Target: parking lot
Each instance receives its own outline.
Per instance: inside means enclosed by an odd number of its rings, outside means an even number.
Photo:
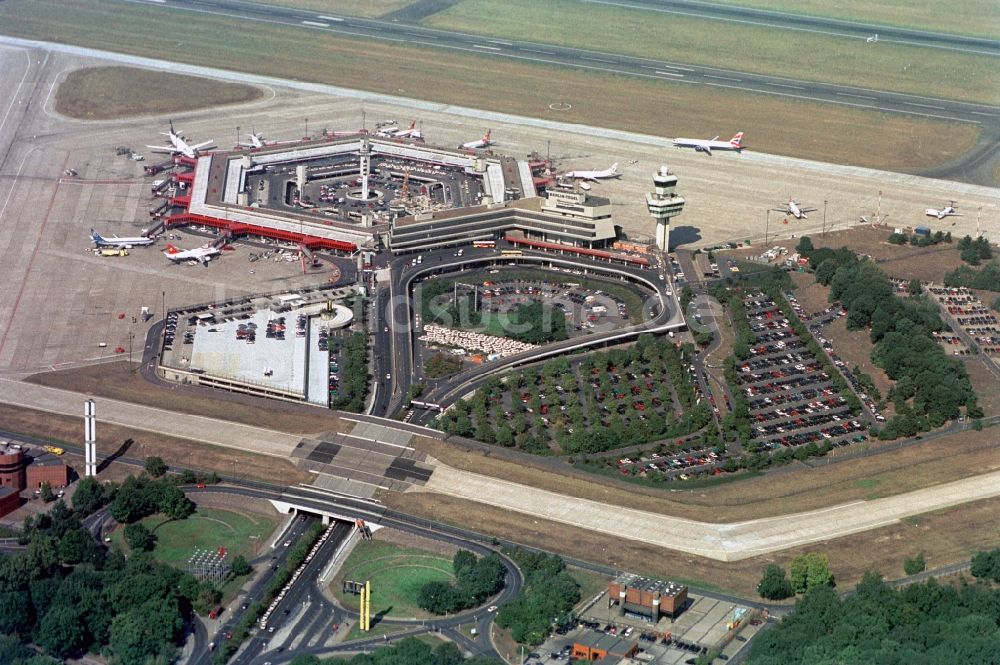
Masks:
[[[1000,356],[1000,328],[996,314],[993,310],[985,305],[975,293],[964,287],[928,287],[928,291],[941,308],[945,319],[962,330],[980,350],[995,360]],[[934,334],[949,355],[967,355],[971,352],[962,337],[952,330]]]
[[[791,328],[788,320],[774,301],[764,293],[756,292],[744,296],[743,303],[754,340],[751,358],[737,363],[737,389],[744,392],[748,401],[751,421],[754,427],[752,441],[770,450],[826,441],[833,445],[843,445],[866,440],[866,424],[855,418],[846,400],[839,394],[823,366]]]

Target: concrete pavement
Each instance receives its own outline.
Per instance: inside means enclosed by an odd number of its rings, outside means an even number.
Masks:
[[[858,501],[818,510],[742,522],[715,524],[684,519],[567,496],[439,465],[424,489],[590,530],[619,535],[623,538],[722,561],[736,561],[805,544],[832,539],[892,524],[903,518],[978,500],[1000,496],[1000,472],[994,472],[890,497],[868,501]]]

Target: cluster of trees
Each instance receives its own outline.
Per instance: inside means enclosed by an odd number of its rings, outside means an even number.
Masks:
[[[441,353],[434,353],[424,362],[424,373],[426,377],[433,379],[441,378],[455,374],[462,368],[462,362],[458,358]]]
[[[571,621],[571,610],[580,599],[579,585],[566,570],[564,562],[557,556],[534,552],[519,547],[506,552],[517,564],[525,578],[523,590],[517,598],[503,607],[497,615],[496,623],[500,628],[510,628],[513,639],[522,644],[536,645],[542,643],[553,627],[554,621],[561,626]]]
[[[1000,548],[996,548],[991,550],[978,552],[973,555],[971,562],[971,574],[978,579],[990,580],[1000,585]]]
[[[912,434],[939,426],[960,415],[960,407],[965,406],[970,418],[980,418],[982,414],[966,370],[960,362],[947,357],[931,334],[944,328],[937,305],[924,296],[899,297],[883,272],[870,261],[862,260],[845,247],[837,250],[822,248],[809,254],[810,265],[815,268],[817,281],[830,287],[830,301],[840,301],[848,311],[847,326],[853,329],[869,328],[871,341],[875,344],[872,354],[873,362],[884,369],[889,377],[897,382],[889,396],[895,403],[897,414],[879,433],[880,438],[888,439]]]
[[[892,233],[888,238],[888,242],[892,244],[901,245],[910,244],[915,246],[924,247],[935,245],[943,242],[952,243],[951,231],[945,233],[938,231],[933,234],[914,234],[910,236],[904,233]]]
[[[812,552],[799,555],[791,560],[789,573],[787,577],[784,569],[775,564],[768,565],[757,587],[759,593],[762,597],[773,600],[778,600],[790,597],[797,593],[804,593],[811,589],[818,587],[833,587],[834,579],[829,569],[828,559],[825,554]]]
[[[129,476],[116,491],[110,506],[110,515],[121,524],[130,524],[159,512],[173,519],[184,519],[194,512],[195,506],[176,485],[166,479],[155,480],[141,474],[141,476]]]
[[[830,586],[823,585],[812,588],[798,602],[795,610],[776,626],[758,635],[752,646],[749,661],[750,665],[833,665],[871,663],[894,665],[917,663],[924,665],[958,665],[996,662],[996,655],[1000,650],[1000,629],[997,621],[1000,591],[980,585],[942,586],[934,580],[895,589],[884,583],[879,575],[869,572],[858,585],[854,594],[842,600]]]
[[[536,344],[543,344],[568,339],[566,316],[562,310],[545,305],[538,301],[532,301],[518,306],[508,314],[508,320],[511,325],[510,330],[506,331],[506,336],[521,342]]]
[[[210,583],[199,583],[194,577],[157,562],[144,552],[125,558],[118,550],[108,555],[81,524],[79,514],[59,500],[49,512],[25,520],[25,534],[29,544],[24,552],[0,557],[0,631],[8,636],[0,642],[0,662],[49,663],[49,658],[28,656],[23,645],[35,643],[56,659],[75,658],[87,652],[104,653],[117,663],[145,663],[155,659],[172,660],[183,637],[183,626],[193,612],[218,602],[220,594]]]
[[[995,261],[991,261],[978,271],[967,266],[961,266],[955,270],[946,274],[944,278],[944,284],[949,287],[967,287],[967,288],[1000,292],[1000,264]]]
[[[368,341],[367,334],[361,330],[349,335],[343,344],[341,351],[342,357],[339,388],[339,394],[331,400],[331,408],[359,413],[364,410],[369,385],[368,362]]]
[[[486,382],[470,400],[462,400],[438,419],[437,424],[447,432],[506,447],[514,447],[536,454],[551,454],[550,442],[554,439],[565,454],[591,453],[685,435],[700,430],[711,422],[711,406],[706,402],[697,405],[691,377],[687,371],[687,361],[694,350],[689,344],[679,350],[668,338],[641,335],[634,346],[590,355],[574,370],[565,358],[550,359],[541,369],[512,374],[503,381],[496,379]],[[613,383],[611,368],[620,376],[627,371],[637,374],[647,369],[652,378],[639,377],[633,382]],[[679,418],[673,413],[671,389],[684,410]],[[627,392],[627,399],[615,399],[615,392]],[[599,386],[596,390],[586,382],[597,379]],[[510,402],[510,416],[506,415],[505,402]],[[661,401],[659,408],[653,405],[654,396]],[[637,408],[636,401],[643,401],[643,411]],[[528,394],[526,406],[521,398]],[[633,395],[631,384],[639,392]]]
[[[420,590],[418,596],[418,606],[435,614],[450,614],[482,604],[491,596],[500,591],[504,583],[505,571],[501,558],[495,553],[480,557],[466,550],[459,550],[453,557],[453,569],[456,579],[454,583],[436,581],[425,584]]]
[[[982,261],[986,261],[992,258],[992,252],[988,240],[983,236],[973,239],[968,234],[957,243],[962,260],[971,265],[979,265]]]
[[[347,660],[341,658],[321,659],[314,655],[300,654],[291,661],[291,665],[456,665],[501,665],[500,661],[484,657],[473,657],[466,660],[459,647],[452,642],[444,642],[434,647],[416,638],[408,637],[395,644],[378,649],[370,653],[358,654]]]

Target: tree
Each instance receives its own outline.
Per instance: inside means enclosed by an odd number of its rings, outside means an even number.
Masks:
[[[18,591],[10,591],[0,592],[0,634],[11,634],[18,633],[26,636],[34,623],[34,609],[31,603],[30,594],[18,589]]]
[[[72,505],[74,510],[83,515],[89,515],[103,507],[107,502],[107,498],[104,486],[94,477],[88,476],[79,481],[72,498]]]
[[[84,645],[86,637],[81,614],[77,609],[67,605],[55,605],[44,615],[37,632],[36,640],[50,655],[61,659],[80,652]]]
[[[232,560],[231,569],[233,574],[238,577],[249,575],[253,570],[251,566],[243,555],[238,555]]]
[[[150,551],[156,546],[157,538],[150,530],[140,523],[126,525],[124,532],[124,537],[130,548],[134,551]]]
[[[787,598],[794,595],[791,582],[786,578],[786,574],[783,568],[775,564],[771,564],[766,567],[762,578],[758,584],[757,589],[760,596],[772,600],[779,600]]]
[[[290,665],[321,665],[321,660],[317,656],[310,654],[298,654],[291,661]]]
[[[917,279],[913,279],[908,282],[907,288],[908,294],[912,296],[916,296],[920,295],[922,291],[920,281]]]
[[[970,571],[973,576],[979,579],[990,579],[1000,584],[1000,547],[992,550],[975,552],[971,560],[971,566]]]
[[[176,602],[162,599],[152,600],[115,617],[110,628],[109,647],[116,660],[123,663],[145,663],[157,657],[170,659],[176,650],[172,643],[183,627],[183,620],[176,606]]]
[[[790,566],[790,583],[796,593],[802,593],[813,588],[823,586],[832,586],[833,577],[829,570],[828,563],[826,555],[819,553],[808,553],[797,556],[793,559]]]
[[[181,489],[173,485],[165,484],[161,484],[158,505],[160,511],[172,519],[177,520],[184,519],[194,513],[196,508],[195,504],[187,497]]]
[[[51,485],[47,480],[41,484],[40,489],[40,497],[45,503],[49,503],[55,500],[55,496],[52,490]]]
[[[808,257],[815,249],[809,236],[802,236],[796,247],[796,251],[803,256]]]
[[[155,456],[146,457],[145,464],[145,470],[154,478],[159,478],[165,474],[168,470],[168,466],[161,457]]]
[[[915,575],[924,571],[926,566],[925,558],[922,552],[920,552],[913,558],[907,558],[904,562],[904,570],[907,575]]]

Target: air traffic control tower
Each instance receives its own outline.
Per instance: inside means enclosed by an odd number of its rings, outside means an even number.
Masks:
[[[646,194],[646,203],[651,216],[656,219],[655,241],[658,248],[664,252],[669,251],[669,244],[670,222],[671,218],[681,213],[686,200],[675,194],[677,177],[669,171],[665,164],[653,175],[654,191]]]

